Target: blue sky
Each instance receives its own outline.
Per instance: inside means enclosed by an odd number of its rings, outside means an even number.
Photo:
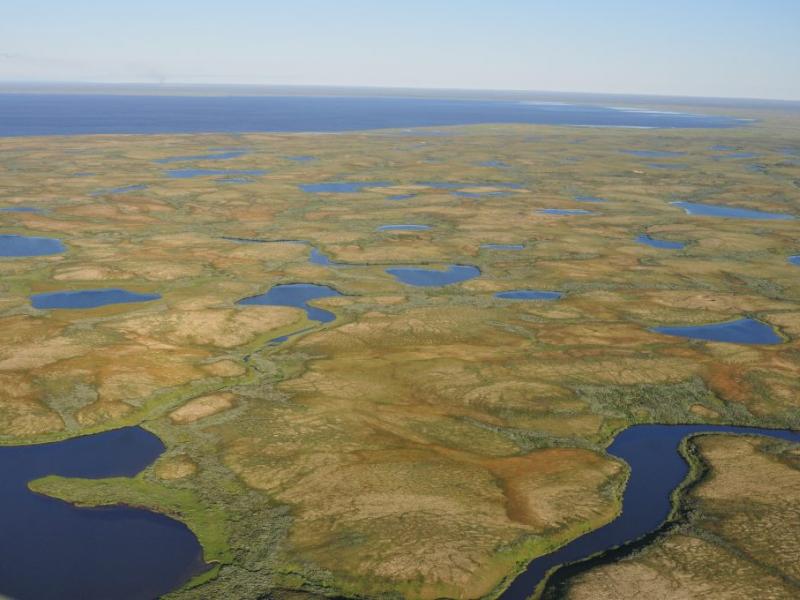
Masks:
[[[0,18],[0,81],[56,81],[305,84],[609,92],[800,99],[800,0],[394,0],[282,0],[192,0],[5,1]]]

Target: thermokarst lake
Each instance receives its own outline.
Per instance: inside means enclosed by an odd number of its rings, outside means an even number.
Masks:
[[[674,597],[796,597],[795,517],[800,497],[798,465],[800,292],[797,264],[800,167],[785,150],[800,148],[793,110],[785,106],[694,104],[690,100],[587,97],[403,98],[397,90],[390,97],[197,95],[0,94],[0,461],[6,474],[0,499],[0,595],[23,600],[42,598],[288,598],[298,595],[415,600],[549,597],[635,600],[635,596]]]

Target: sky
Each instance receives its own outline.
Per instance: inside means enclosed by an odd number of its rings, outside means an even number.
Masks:
[[[225,0],[0,0],[0,82],[94,82],[316,85],[568,91],[781,99],[800,100],[800,0]]]

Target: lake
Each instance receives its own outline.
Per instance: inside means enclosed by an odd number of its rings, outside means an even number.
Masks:
[[[688,214],[695,216],[703,216],[722,217],[742,219],[767,220],[793,220],[795,216],[784,213],[775,213],[756,210],[717,205],[681,201],[670,203],[681,208]]]
[[[544,209],[538,209],[537,214],[552,215],[570,216],[585,215],[592,214],[592,212],[584,209],[567,209],[548,208]]]
[[[77,94],[0,94],[0,136],[25,136],[134,133],[292,132],[329,132],[374,129],[464,125],[486,123],[516,123],[618,127],[693,128],[728,128],[744,125],[747,121],[724,116],[638,110],[592,105],[562,104],[557,105],[528,102],[430,99],[402,97],[288,96],[176,96]]]
[[[142,294],[120,289],[93,289],[91,290],[69,291],[54,292],[35,294],[30,297],[32,307],[39,309],[83,309],[94,308],[114,304],[147,302],[162,298],[159,294]]]
[[[335,314],[329,311],[311,306],[307,303],[313,300],[328,297],[341,296],[342,294],[329,286],[303,283],[276,285],[265,293],[240,300],[237,304],[244,305],[264,305],[297,307],[305,310],[308,319],[326,323],[335,320]]]
[[[48,444],[0,447],[0,528],[5,543],[0,544],[0,594],[22,600],[59,600],[67,598],[86,600],[149,600],[174,590],[207,568],[203,560],[202,549],[193,533],[182,523],[154,512],[124,506],[79,508],[57,499],[30,492],[27,482],[49,475],[89,478],[132,477],[158,458],[165,448],[156,436],[138,427],[128,427]]]
[[[514,291],[499,292],[495,294],[496,298],[511,300],[519,300],[548,301],[560,299],[563,295],[561,292],[553,291],[525,290],[512,290]]]
[[[377,228],[377,231],[383,232],[384,231],[426,231],[431,229],[431,226],[426,225],[412,224],[391,224],[389,225],[384,225]]]
[[[685,244],[680,242],[663,240],[653,238],[646,234],[642,234],[636,237],[637,243],[643,244],[660,249],[678,250],[684,248]]]
[[[154,162],[158,164],[167,164],[179,162],[206,161],[225,160],[229,160],[246,155],[249,152],[245,150],[233,150],[229,151],[224,151],[200,155],[190,155],[169,157],[155,160]]]
[[[59,240],[55,238],[31,237],[12,234],[0,234],[0,257],[21,257],[44,256],[62,253],[66,251],[65,245]]]
[[[519,251],[525,248],[525,244],[499,244],[487,243],[480,246],[483,249],[503,251]]]
[[[308,184],[301,184],[299,187],[302,191],[310,193],[358,193],[368,188],[373,188],[388,187],[394,184],[389,182],[377,181],[350,181],[346,182],[327,182]]]
[[[183,179],[199,177],[230,177],[234,178],[260,176],[268,172],[262,169],[215,169],[193,168],[185,168],[183,169],[176,169],[168,170],[164,173],[167,177],[175,179]]]
[[[752,345],[771,345],[785,342],[775,331],[772,327],[765,323],[751,318],[744,318],[736,320],[720,323],[692,326],[675,326],[653,327],[651,331],[670,336],[685,337],[690,339]]]
[[[665,522],[671,511],[671,494],[685,479],[689,472],[688,464],[679,452],[680,443],[687,436],[709,432],[746,434],[767,436],[800,443],[800,432],[719,425],[633,425],[619,433],[607,450],[609,454],[625,461],[630,466],[630,476],[624,491],[621,513],[615,520],[572,541],[553,552],[534,559],[500,596],[500,600],[527,600],[538,586],[542,585],[552,569],[558,569],[547,584],[555,586],[562,584],[569,576],[584,570],[594,562],[608,560],[604,557],[580,563],[594,555],[608,551],[625,554],[625,545],[657,530]]]
[[[479,276],[482,272],[477,267],[470,265],[451,265],[445,270],[428,269],[417,267],[397,267],[385,269],[387,273],[393,276],[399,281],[405,284],[420,287],[438,287],[460,283]]]

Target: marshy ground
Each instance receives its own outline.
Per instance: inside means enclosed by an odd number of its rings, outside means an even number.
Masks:
[[[174,598],[254,598],[297,591],[367,597],[492,597],[530,559],[615,517],[627,467],[603,452],[615,432],[632,423],[724,423],[800,429],[800,268],[786,259],[800,252],[800,118],[775,111],[746,127],[732,129],[648,130],[503,125],[345,134],[105,136],[0,139],[0,208],[36,208],[0,212],[0,233],[61,239],[63,253],[0,259],[0,443],[28,445],[137,423],[160,436],[168,451],[138,477],[93,481],[50,478],[33,483],[34,489],[83,503],[125,502],[163,511],[188,523],[218,568]],[[624,577],[637,592],[682,589],[685,597],[709,596],[748,577],[796,592],[797,520],[796,449],[714,436],[697,442],[713,476],[692,492],[698,515],[688,526],[631,560],[582,575],[570,592],[575,597],[622,597],[610,584]],[[689,340],[651,332],[652,327],[716,323],[752,317],[774,328],[783,344],[746,345]],[[31,294],[103,287],[161,296],[153,301],[85,309],[34,309]],[[236,304],[290,282],[327,285],[343,295],[311,301],[337,317],[328,324],[310,320],[302,307]],[[478,267],[480,276],[437,288],[406,285],[385,271],[394,266],[445,270],[452,264]],[[672,203],[680,200],[791,215],[798,218],[761,220],[692,215]],[[555,301],[507,301],[495,293],[530,289],[562,292]],[[657,159],[684,169],[655,168],[631,150],[682,153]],[[686,244],[683,248],[657,248],[636,242],[639,235]],[[377,231],[396,222],[430,226],[424,231]],[[168,177],[167,169],[208,169],[196,177]],[[308,261],[312,246],[331,258],[331,265]],[[269,341],[308,328],[278,345]],[[722,559],[737,567],[713,570]]]

